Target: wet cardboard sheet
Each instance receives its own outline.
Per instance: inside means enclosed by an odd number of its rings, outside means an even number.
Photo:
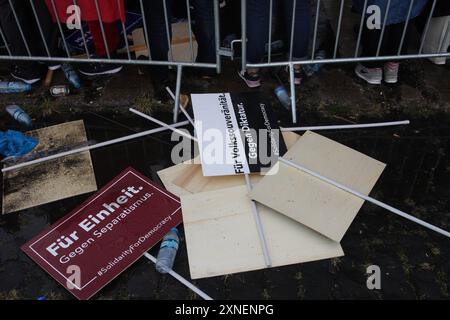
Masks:
[[[266,267],[256,225],[251,208],[251,202],[244,185],[230,188],[182,196],[181,199],[186,240],[191,277],[193,279],[229,274],[240,272],[262,269]],[[264,206],[258,205],[259,212],[264,230],[273,267],[305,262],[341,256],[343,252],[340,244],[329,239],[295,221]]]
[[[37,164],[4,173],[3,178],[3,191],[2,214],[14,212],[97,190],[97,186],[90,154],[88,151]],[[39,129],[30,132],[29,134],[37,138],[40,142],[32,153],[49,154],[54,150],[56,154],[62,148],[73,146],[79,146],[87,141],[84,123],[80,120]]]
[[[215,177],[206,177],[202,175],[201,165],[197,163],[179,164],[157,172],[160,178],[167,189],[182,198],[183,217],[191,276],[194,279],[254,270],[265,268],[265,264],[253,215],[243,176]],[[342,256],[343,252],[339,243],[334,242],[289,218],[261,205],[258,205],[268,244],[273,266],[279,266],[334,257]],[[284,132],[283,135],[288,148],[295,144],[300,136],[290,132]],[[254,185],[262,178],[258,175],[252,175],[251,180]]]
[[[279,162],[278,172],[266,175],[255,187],[250,194],[251,198],[297,221],[335,241],[340,241],[363,204],[363,200],[299,170]],[[312,132],[306,132],[290,150],[283,157],[364,194],[368,195],[385,168],[385,164],[336,142]],[[273,192],[274,188],[278,192]]]

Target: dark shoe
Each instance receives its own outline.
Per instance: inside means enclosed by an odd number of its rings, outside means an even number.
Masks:
[[[37,70],[38,65],[34,66],[34,65],[25,66],[15,65],[12,72],[11,71],[11,76],[28,84],[32,84],[37,82],[41,79],[39,71]]]
[[[105,63],[91,63],[87,64],[84,64],[79,67],[79,72],[87,76],[91,76],[106,75],[114,74],[120,72],[122,69],[122,65]]]
[[[249,88],[256,88],[261,86],[261,83],[259,74],[250,74],[247,72],[245,72],[239,71],[238,74],[244,81]]]

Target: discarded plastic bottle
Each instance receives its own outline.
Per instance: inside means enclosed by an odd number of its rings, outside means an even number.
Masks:
[[[66,96],[70,94],[70,90],[68,86],[64,85],[58,85],[56,86],[52,86],[50,89],[50,91],[51,95],[55,97]]]
[[[178,230],[176,228],[172,228],[164,237],[161,244],[160,249],[157,256],[156,270],[161,273],[168,273],[172,269],[178,248],[179,244]]]
[[[13,93],[26,92],[31,90],[32,86],[29,84],[21,82],[7,82],[1,81],[0,84],[0,93]]]
[[[285,86],[280,85],[274,89],[274,92],[280,102],[286,109],[290,110],[291,108],[291,99],[286,90],[284,87]]]
[[[7,105],[5,109],[8,114],[12,117],[20,124],[28,128],[32,127],[33,124],[31,119],[27,113],[20,107],[17,105]]]
[[[67,80],[77,89],[81,88],[80,87],[80,80],[77,73],[72,67],[70,64],[65,63],[61,66]]]

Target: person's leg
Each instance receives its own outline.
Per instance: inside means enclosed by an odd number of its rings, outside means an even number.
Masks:
[[[291,38],[292,22],[293,15],[295,19],[294,28],[293,47],[288,49],[292,50],[292,56],[293,60],[302,60],[307,58],[309,52],[307,52],[309,43],[310,33],[311,16],[310,1],[308,0],[297,0],[295,6],[295,13],[293,10],[294,0],[284,0],[284,17],[286,29],[288,36],[289,42]]]
[[[380,38],[381,34],[381,29],[368,29],[366,26],[366,22],[362,32],[361,39],[362,50],[361,57],[372,57],[376,56],[377,51]],[[378,68],[382,67],[382,63],[375,61],[368,61],[361,64],[367,68]],[[386,29],[385,34],[386,35]]]
[[[30,45],[30,36],[28,31],[29,27],[29,12],[30,10],[29,3],[23,3],[20,1],[14,0],[12,1],[13,8],[17,16],[18,20],[17,22],[14,16],[13,11],[8,0],[0,0],[0,24],[3,32],[9,44],[9,48],[13,56],[28,56],[29,52],[33,54],[32,48]],[[11,74],[15,78],[31,84],[40,80],[39,66],[36,62],[26,61],[14,62]],[[22,37],[19,28],[19,24],[25,37],[25,41]]]
[[[231,46],[231,40],[240,38],[241,32],[241,5],[240,0],[227,0],[225,3],[225,7],[220,8],[220,25],[222,39],[220,40],[229,42],[224,44]]]
[[[405,26],[405,22],[401,23],[390,25],[386,28],[387,32],[383,43],[381,55],[386,56],[393,56],[398,54],[399,47],[404,30]],[[398,79],[398,73],[400,64],[398,60],[388,61],[389,62],[384,63],[384,81],[387,83],[397,83]],[[400,54],[406,54],[407,52],[408,44],[407,37],[405,37],[401,50]]]
[[[20,56],[27,56],[28,54],[25,43],[29,44],[29,39],[25,38],[25,42],[22,37],[19,30],[18,23],[24,32],[25,28],[25,21],[26,19],[25,14],[26,8],[18,1],[12,1],[13,9],[11,7],[8,0],[0,0],[0,21],[2,29],[9,43],[11,52],[15,55]],[[13,12],[14,8],[18,18],[16,22]]]
[[[265,46],[268,41],[270,4],[269,0],[247,0],[247,13],[246,17],[247,21],[247,63],[260,63],[264,57],[265,51]],[[260,83],[259,70],[256,68],[248,68],[245,73],[240,72],[239,75],[246,83],[250,87],[259,87]]]
[[[209,0],[191,0],[191,2],[194,7],[194,16],[195,24],[193,29],[198,45],[198,54],[196,60],[197,62],[208,63],[215,63],[216,58],[215,51],[215,36],[214,13],[213,1]]]
[[[446,53],[448,48],[450,44],[450,16],[443,16],[439,17],[435,17],[431,19],[427,35],[424,41],[423,53]],[[436,57],[434,58],[428,58],[433,64],[443,65],[447,62],[445,57]]]
[[[382,48],[381,54],[387,56],[397,55],[399,47],[405,26],[405,22],[401,22],[403,23],[394,24],[387,26],[385,34],[384,41]],[[406,35],[403,43],[400,54],[406,54],[408,46],[408,38]],[[408,29],[407,31],[406,33],[408,33]]]
[[[270,4],[269,0],[248,0],[247,3],[247,63],[260,63],[264,57],[265,51],[265,46],[268,40]]]
[[[114,59],[116,54],[115,51],[116,51],[120,41],[116,22],[109,23],[103,22],[103,26],[105,37],[103,37],[99,21],[89,21],[88,24],[89,29],[92,35],[96,56],[102,58],[107,58],[107,48],[111,59]],[[123,69],[121,65],[110,63],[93,63],[89,64],[81,64],[78,71],[87,76],[93,76],[113,74],[117,73]],[[104,38],[105,38],[108,48],[105,47]]]
[[[284,0],[283,4],[284,10],[285,27],[288,35],[289,47],[289,58],[292,51],[292,60],[305,60],[308,56],[308,50],[310,35],[311,15],[310,0],[299,0],[295,1],[295,11],[294,8],[294,0]],[[300,65],[295,65],[295,83],[300,84],[301,80],[300,69]],[[294,16],[294,30],[292,48],[290,45],[292,26],[292,19]]]
[[[89,21],[88,24],[89,29],[91,32],[94,44],[96,55],[100,57],[107,57],[107,49],[110,55],[114,55],[115,51],[116,51],[119,44],[119,34],[116,22],[109,23],[103,22],[103,26],[105,37],[103,37],[99,21]],[[108,48],[105,47],[105,40],[108,47]]]
[[[376,61],[366,61],[368,62],[358,63],[355,68],[355,72],[358,77],[364,80],[370,84],[381,84],[382,78],[382,69],[383,63]],[[361,37],[361,41],[362,49],[361,57],[372,57],[376,56],[377,51],[381,33],[381,29],[369,29],[367,26],[367,18],[365,22],[364,20],[364,25]],[[386,27],[385,34],[388,33],[388,27]]]
[[[48,53],[53,57],[63,56],[62,55],[58,48],[58,39],[60,36],[59,31],[57,26],[54,22],[52,18],[44,1],[40,0],[33,0],[34,7],[36,11],[36,16],[33,15],[33,21],[35,21],[35,24],[33,24],[35,32],[34,45],[39,54],[46,57]],[[50,62],[46,64],[50,70],[57,70],[60,66],[60,62]],[[42,31],[42,36],[39,30],[38,23]],[[49,52],[46,51],[45,45],[46,45]]]
[[[146,19],[146,25],[148,33],[150,53],[152,59],[159,61],[168,61],[169,43],[171,39],[171,1],[166,1],[168,27],[170,39],[167,38],[166,17],[164,11],[164,7],[163,0],[153,0],[151,1],[144,1],[144,12]],[[153,78],[157,81],[167,81],[169,77],[168,67],[162,66],[156,66],[151,68]]]

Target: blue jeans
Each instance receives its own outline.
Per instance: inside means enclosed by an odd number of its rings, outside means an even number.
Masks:
[[[215,53],[214,11],[212,0],[191,0],[190,3],[194,7],[193,18],[195,21],[193,28],[198,46],[197,62],[214,63],[216,58]],[[166,27],[163,0],[150,0],[144,2],[144,10],[149,40],[149,45],[152,59],[160,61],[168,61],[168,56],[169,48]],[[168,67],[153,67],[155,75],[160,78],[168,78]],[[167,17],[169,24],[169,33],[171,38],[171,22],[172,18],[171,9],[173,4],[172,0],[166,0],[167,13]]]
[[[270,19],[269,16],[270,4],[269,0],[247,0],[247,63],[261,63],[265,54],[265,46],[268,41],[269,23]],[[290,46],[292,17],[295,15],[294,36],[292,51],[292,56],[294,60],[305,59],[308,54],[308,50],[310,31],[310,23],[311,17],[310,0],[297,0],[294,13],[293,6],[294,0],[281,0],[283,7],[283,19],[285,22],[285,27],[289,46]],[[278,0],[273,1],[274,7],[278,2]]]
[[[195,21],[195,24],[193,28],[198,45],[198,52],[196,60],[197,62],[206,63],[215,63],[216,58],[215,37],[214,14],[213,0],[191,0],[190,3],[194,8],[193,17]]]
[[[41,35],[39,33],[36,19],[34,15],[29,1],[25,1],[13,0],[12,3],[18,18],[19,22],[32,55],[37,56],[47,56]],[[0,0],[0,25],[5,36],[9,43],[12,54],[18,56],[28,56],[25,44],[21,36],[11,8],[7,0]],[[33,0],[39,22],[41,26],[44,38],[51,55],[56,57],[58,54],[57,46],[58,30],[55,26],[44,2],[40,0]],[[32,66],[37,63],[29,61],[17,61],[13,64],[27,66]],[[0,44],[2,43],[0,37]]]

